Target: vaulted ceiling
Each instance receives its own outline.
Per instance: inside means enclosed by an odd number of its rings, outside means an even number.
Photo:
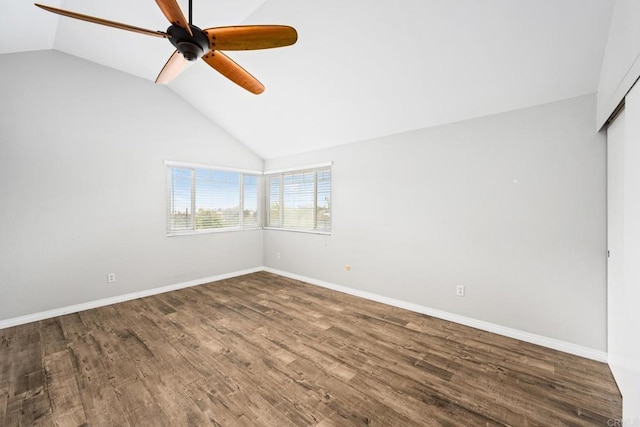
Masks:
[[[468,119],[596,92],[614,0],[402,0],[398,2],[362,0],[193,0],[193,22],[202,28],[244,24],[287,24],[296,28],[300,38],[294,46],[264,51],[228,52],[229,56],[257,77],[267,88],[260,96],[250,94],[222,77],[202,61],[193,64],[168,87],[265,159]],[[100,26],[50,14],[23,0],[4,0],[0,23],[0,54],[28,50],[55,49],[153,81],[174,49],[166,40]],[[100,0],[39,0],[53,6],[154,30],[166,30],[168,23],[154,1]],[[188,0],[178,0],[187,16]],[[123,99],[137,94],[122,93]]]

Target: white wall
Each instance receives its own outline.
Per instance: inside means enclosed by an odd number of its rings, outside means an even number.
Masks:
[[[262,231],[221,233],[165,238],[165,204],[166,198],[165,159],[262,170],[262,161],[165,87],[55,51],[0,55],[0,320],[143,290],[255,267],[262,266]],[[117,283],[107,284],[106,277],[109,272],[116,273]]]
[[[638,166],[640,158],[640,88],[637,84],[627,96],[623,113],[614,121],[607,131],[609,190],[608,196],[609,200],[609,248],[612,254],[609,260],[608,287],[608,342],[609,364],[623,396],[623,417],[625,425],[634,426],[640,425],[640,341],[637,336],[640,329],[640,319],[638,315],[640,302],[640,229],[640,170]]]
[[[333,160],[333,232],[331,236],[265,230],[265,265],[272,268],[552,338],[601,351],[606,351],[606,168],[604,136],[594,131],[595,95],[590,95],[531,108],[352,144],[264,162],[268,170]],[[462,298],[455,296],[455,285],[465,284],[467,295]],[[353,266],[350,272],[345,271],[345,263]]]
[[[640,75],[640,0],[616,0],[609,33],[605,55],[602,66],[598,90],[598,103],[597,120],[598,128],[602,127],[613,111]]]

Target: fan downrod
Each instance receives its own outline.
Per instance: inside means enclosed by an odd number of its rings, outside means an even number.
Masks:
[[[178,51],[189,61],[195,61],[204,55],[209,49],[209,39],[202,29],[190,24],[189,25],[193,34],[193,37],[183,28],[172,24],[167,30],[167,34],[169,35],[169,40]]]

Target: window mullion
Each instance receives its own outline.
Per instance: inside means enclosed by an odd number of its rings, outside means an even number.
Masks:
[[[195,212],[196,206],[196,178],[195,169],[192,168],[190,169],[191,173],[191,216],[190,214],[191,229],[194,230],[196,229],[196,210]]]
[[[173,168],[167,168],[167,175],[169,198],[168,202],[169,208],[167,214],[167,229],[171,231],[174,227],[175,202],[175,187],[173,179]]]
[[[256,194],[257,200],[256,207],[257,211],[256,213],[258,220],[257,227],[262,227],[266,222],[266,218],[263,217],[263,213],[265,210],[265,203],[266,197],[265,199],[264,191],[266,191],[266,187],[264,185],[264,181],[263,177],[258,177],[257,180],[257,196]],[[263,190],[262,192],[258,189],[262,188]]]
[[[280,174],[280,179],[279,202],[280,206],[279,215],[280,216],[279,221],[279,226],[283,228],[284,222],[284,174]]]
[[[318,171],[314,171],[314,184],[313,205],[313,229],[316,230],[317,228],[317,211],[318,189]]]
[[[239,209],[239,224],[240,228],[244,228],[244,174],[240,174],[240,184],[239,188],[240,192]]]

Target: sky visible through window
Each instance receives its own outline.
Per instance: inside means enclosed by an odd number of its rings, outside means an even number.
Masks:
[[[239,206],[240,186],[240,173],[236,172],[202,169],[195,169],[195,195],[196,209],[213,209],[213,210],[234,208]],[[174,211],[184,212],[191,209],[191,182],[193,169],[183,168],[172,168],[173,207]],[[244,209],[257,210],[258,202],[258,181],[257,176],[244,175]]]
[[[238,172],[222,171],[203,169],[196,169],[196,180],[195,184],[196,192],[196,210],[214,210],[234,208],[240,206],[240,175]]]
[[[173,206],[173,211],[185,212],[191,210],[191,169],[175,168],[171,168],[171,181]]]

